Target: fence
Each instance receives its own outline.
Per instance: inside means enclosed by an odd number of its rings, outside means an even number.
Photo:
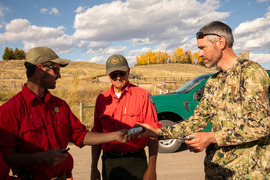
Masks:
[[[80,102],[80,121],[83,122],[84,122],[84,116],[83,109],[86,108],[93,108],[96,106],[85,106],[83,102]]]
[[[194,77],[147,77],[143,78],[131,78],[131,83],[146,89],[153,88],[154,92],[159,92],[159,94],[161,94],[168,93],[184,84],[186,82],[193,78]],[[96,106],[87,106],[82,102],[80,102],[80,114],[79,112],[80,119],[83,123],[84,121],[84,109],[87,108],[93,108]],[[82,79],[84,80],[91,83],[100,83],[98,84],[107,83],[111,83],[109,82],[104,82],[100,81],[97,79],[94,80],[90,79]],[[148,82],[146,81],[151,81],[152,79],[152,82]]]

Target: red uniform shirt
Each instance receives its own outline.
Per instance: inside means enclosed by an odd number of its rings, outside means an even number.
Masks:
[[[86,128],[77,118],[72,112],[66,102],[52,95],[47,91],[45,94],[44,102],[37,97],[34,93],[25,86],[24,86],[21,92],[16,95],[0,107],[0,115],[1,119],[0,124],[0,147],[4,155],[14,152],[29,153],[39,152],[54,148],[67,148],[68,142],[72,142],[78,146],[82,147],[83,138],[87,132]],[[70,172],[73,167],[73,160],[70,154],[69,154],[68,158],[63,162],[54,167],[45,165],[35,165],[31,167],[28,167],[28,171],[34,171],[37,176],[36,179],[48,179],[63,173]]]
[[[131,84],[129,82],[119,98],[114,94],[113,86],[109,89],[100,94],[97,98],[95,109],[94,126],[91,131],[98,132],[102,132],[106,133],[123,129],[129,129],[134,126],[137,122],[146,123],[156,128],[160,127],[162,125],[158,121],[157,112],[150,93],[143,89]],[[110,142],[102,145],[102,149],[105,151],[117,150],[126,151],[133,151],[137,150],[142,149],[146,146],[147,141],[147,137],[139,138],[135,137],[135,139],[124,144],[116,142]]]

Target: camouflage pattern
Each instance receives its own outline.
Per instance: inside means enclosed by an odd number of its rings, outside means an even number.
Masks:
[[[159,130],[159,134],[165,139],[177,138],[181,138],[192,133],[201,131],[207,124],[210,121],[217,143],[209,145],[206,150],[205,169],[206,179],[270,179],[270,137],[268,136],[270,132],[270,115],[268,91],[269,84],[269,77],[266,71],[258,64],[248,60],[238,59],[234,65],[225,72],[221,71],[210,77],[206,84],[205,89],[204,96],[196,108],[194,114],[187,120],[175,125],[164,128]]]

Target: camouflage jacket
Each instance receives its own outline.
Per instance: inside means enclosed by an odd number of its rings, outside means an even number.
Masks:
[[[207,124],[210,121],[217,143],[209,145],[206,150],[205,167],[206,176],[210,179],[252,179],[256,176],[256,179],[269,179],[270,175],[270,139],[268,135],[270,134],[270,113],[268,92],[269,82],[269,77],[266,71],[258,64],[248,60],[238,59],[232,67],[225,72],[220,71],[209,78],[205,86],[204,96],[196,108],[193,115],[187,120],[175,125],[160,129],[158,133],[166,139],[175,138],[181,138],[192,133],[201,131]]]

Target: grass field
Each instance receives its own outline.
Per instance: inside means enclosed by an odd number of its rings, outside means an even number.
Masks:
[[[95,80],[99,77],[106,75],[105,64],[84,62],[72,62],[66,67],[60,70],[62,78],[57,80],[57,86],[55,90],[50,90],[51,93],[65,100],[69,105],[76,116],[79,117],[80,109],[80,102],[82,102],[88,106],[94,106],[97,95],[103,91],[110,87],[110,83],[102,83]],[[152,84],[160,84],[164,83],[164,77],[167,78],[166,81],[177,81],[176,86],[180,86],[186,79],[191,79],[199,75],[216,72],[216,70],[203,67],[202,66],[186,64],[157,64],[153,65],[148,65],[131,67],[130,81],[135,84],[137,84],[148,90],[153,94],[158,94],[159,92],[155,91]],[[0,61],[1,70],[0,71],[0,105],[5,102],[21,90],[21,88],[27,80],[23,60],[18,61],[14,60],[12,61]],[[89,128],[91,128],[93,120],[93,108],[86,108],[84,111],[83,123]],[[174,86],[165,87],[172,91],[176,89]],[[179,78],[184,78],[182,83]],[[137,76],[136,80],[132,78]],[[148,83],[148,87],[144,85]]]

